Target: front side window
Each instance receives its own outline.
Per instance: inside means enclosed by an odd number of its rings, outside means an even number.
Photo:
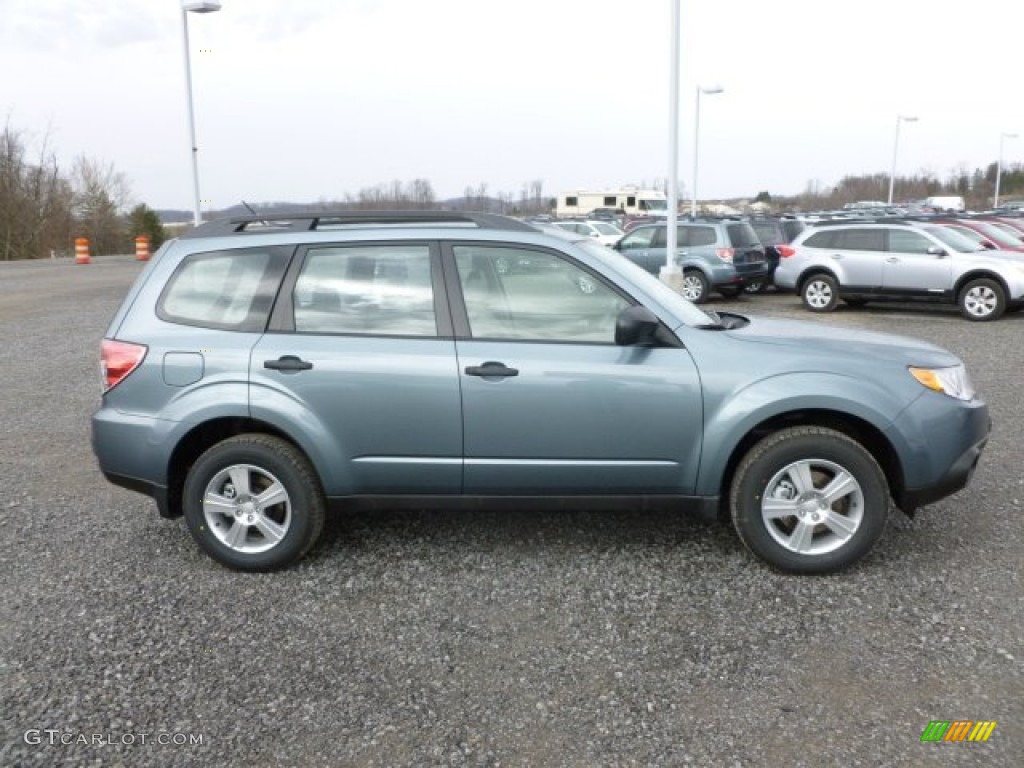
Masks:
[[[475,338],[568,342],[593,342],[614,343],[617,316],[630,303],[590,273],[567,260],[549,252],[502,246],[460,245],[453,248],[471,332]],[[502,272],[498,266],[503,263],[522,265],[519,269]]]
[[[295,330],[301,332],[385,335],[392,336],[434,336],[437,332],[431,276],[429,245],[424,244],[396,244],[373,246],[337,246],[309,249],[293,291],[294,320]]]
[[[284,267],[284,254],[276,249],[244,249],[192,254],[184,260],[168,283],[157,305],[157,313],[160,318],[170,322],[227,330],[258,331],[263,329]]]
[[[907,230],[894,230],[889,230],[889,251],[901,253],[926,254],[932,245],[931,241],[919,233]]]
[[[646,249],[652,247],[652,240],[657,230],[657,227],[641,227],[626,234],[620,242],[619,249],[625,251],[625,250]]]

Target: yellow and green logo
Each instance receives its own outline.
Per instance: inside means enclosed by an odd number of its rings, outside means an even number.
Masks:
[[[931,721],[925,729],[920,738],[920,742],[937,742],[941,741],[954,742],[984,742],[988,740],[997,725],[997,721]]]

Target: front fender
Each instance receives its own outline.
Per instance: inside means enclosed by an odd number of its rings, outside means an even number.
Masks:
[[[789,415],[812,411],[836,414],[866,422],[889,440],[897,455],[905,456],[910,448],[899,433],[887,429],[915,399],[904,392],[893,393],[869,381],[848,375],[814,371],[781,374],[757,380],[740,389],[719,394],[714,400],[706,399],[704,444],[697,480],[697,495],[717,495],[721,490],[725,472],[736,449],[754,430],[764,423]]]

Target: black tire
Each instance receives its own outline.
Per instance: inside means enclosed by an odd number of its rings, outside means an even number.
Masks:
[[[839,301],[839,290],[837,281],[831,275],[820,273],[807,278],[800,288],[802,301],[807,309],[814,312],[827,312],[835,309]]]
[[[728,298],[735,298],[739,296],[743,290],[742,286],[732,285],[727,286],[719,286],[717,289],[722,296]]]
[[[796,573],[828,573],[848,567],[868,553],[882,534],[888,517],[889,493],[885,475],[870,453],[859,443],[841,433],[823,427],[794,427],[774,433],[755,445],[742,460],[733,479],[730,496],[730,505],[733,524],[744,545],[754,554],[779,570]],[[820,492],[842,472],[847,476],[843,492],[829,499]]]
[[[216,560],[232,568],[245,571],[269,571],[285,567],[301,559],[318,539],[324,524],[325,502],[318,480],[307,458],[290,443],[275,437],[259,434],[244,434],[226,440],[213,446],[199,457],[187,474],[183,492],[183,512],[190,532],[201,547]],[[263,506],[258,499],[268,491],[274,491]]]
[[[969,320],[982,322],[995,320],[1001,317],[1007,309],[1007,303],[1006,292],[998,281],[988,278],[979,278],[967,283],[961,290],[958,296],[958,305],[963,316]]]
[[[683,276],[683,281],[680,293],[690,301],[695,304],[699,304],[704,303],[707,299],[709,291],[709,284],[707,279],[701,271],[695,269],[685,270]]]

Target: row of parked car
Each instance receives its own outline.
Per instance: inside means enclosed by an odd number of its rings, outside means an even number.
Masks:
[[[728,217],[682,218],[678,224],[678,248],[674,262],[683,271],[683,296],[695,303],[703,303],[713,291],[728,297],[764,291],[770,285],[799,294],[806,308],[819,313],[833,310],[842,302],[853,307],[877,300],[931,300],[957,304],[965,318],[980,321],[995,320],[1006,312],[1024,308],[1024,219],[1005,212],[982,214],[950,214],[852,216],[848,214],[738,218]],[[665,265],[667,226],[663,223],[638,223],[616,235],[610,222],[569,222],[542,224],[597,238],[654,275]]]

